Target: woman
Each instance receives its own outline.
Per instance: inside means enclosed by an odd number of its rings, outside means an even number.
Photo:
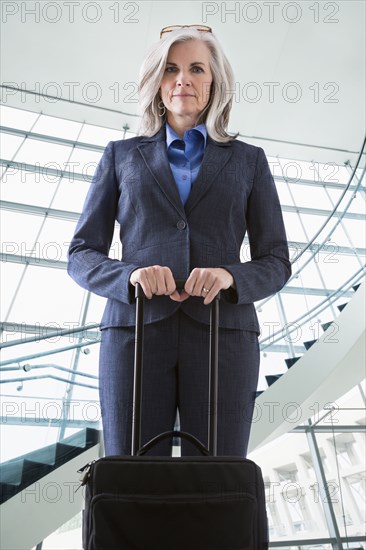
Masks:
[[[253,302],[280,290],[290,276],[288,249],[278,197],[263,149],[237,140],[226,132],[232,101],[229,91],[234,89],[232,70],[217,40],[209,28],[202,26],[163,28],[160,41],[152,47],[141,68],[140,83],[141,126],[137,137],[108,143],[97,169],[69,250],[68,273],[83,287],[108,299],[101,324],[102,336],[100,355],[100,397],[106,454],[130,454],[131,440],[134,334],[135,311],[134,287],[138,281],[146,294],[142,431],[142,443],[159,433],[173,429],[178,408],[181,429],[192,433],[207,445],[207,421],[209,304],[219,290],[223,291],[220,309],[219,355],[218,455],[246,456],[259,368],[258,323]],[[121,261],[108,258],[116,219],[119,224],[123,253]],[[246,231],[249,235],[251,260],[241,263],[240,252]],[[161,443],[155,454],[171,454],[170,443]],[[181,294],[176,289],[174,279],[187,279]],[[194,454],[194,450],[182,442],[182,454]]]

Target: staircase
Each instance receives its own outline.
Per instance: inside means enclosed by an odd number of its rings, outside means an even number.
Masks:
[[[324,333],[317,341],[304,342],[306,352],[300,357],[292,358],[286,361],[289,370],[283,374],[267,376],[268,388],[263,392],[258,392],[249,445],[249,452],[292,430],[295,426],[304,422],[332,404],[340,397],[365,378],[365,351],[366,347],[365,312],[365,284],[354,286],[355,294],[349,303],[339,306],[340,314],[334,321],[323,325]]]
[[[83,502],[83,490],[76,491],[80,484],[77,470],[86,463],[100,456],[99,431],[87,428],[59,442],[37,450],[15,459],[0,464],[0,503],[1,525],[0,548],[4,550],[17,550],[30,549],[48,536],[64,523],[76,515],[81,510]]]

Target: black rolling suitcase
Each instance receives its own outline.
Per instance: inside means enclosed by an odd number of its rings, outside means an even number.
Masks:
[[[135,371],[134,398],[134,419],[132,437],[132,456],[109,456],[90,463],[80,470],[85,491],[85,509],[83,513],[83,550],[263,550],[268,548],[268,534],[263,481],[260,468],[251,460],[234,457],[218,457],[216,452],[217,444],[217,400],[218,298],[212,303],[210,341],[209,451],[192,435],[177,431],[160,434],[140,449],[140,412],[142,384],[143,312],[143,292],[137,284]],[[201,451],[202,456],[192,457],[149,457],[144,454],[161,440],[172,436],[186,438]]]

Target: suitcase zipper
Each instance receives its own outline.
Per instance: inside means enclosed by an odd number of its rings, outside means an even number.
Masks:
[[[256,509],[258,503],[257,499],[254,495],[245,492],[241,493],[229,493],[225,494],[221,493],[215,493],[209,494],[205,493],[195,494],[190,493],[186,494],[158,494],[154,495],[148,494],[126,494],[122,495],[113,493],[100,493],[92,497],[90,504],[89,516],[92,515],[92,511],[97,503],[101,501],[109,501],[131,503],[159,503],[164,502],[174,504],[190,504],[202,502],[208,503],[218,501],[222,503],[235,500],[243,500],[250,501]]]
[[[93,464],[97,461],[93,460],[88,463],[79,469],[77,472],[82,474],[79,480],[81,482],[80,484],[75,491],[75,494],[81,487],[86,485],[91,476],[91,472]]]

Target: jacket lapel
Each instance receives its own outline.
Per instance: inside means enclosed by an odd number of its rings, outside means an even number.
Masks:
[[[142,138],[138,148],[149,170],[159,186],[169,201],[180,214],[184,216],[192,210],[208,191],[216,178],[229,160],[232,154],[232,150],[231,143],[219,143],[207,136],[207,145],[204,154],[201,166],[196,179],[192,185],[191,191],[184,208],[179,193],[168,159],[166,147],[166,141],[165,124],[155,136]]]
[[[185,210],[188,215],[192,210],[208,191],[214,182],[215,179],[227,163],[232,155],[232,150],[231,143],[219,143],[207,136],[207,143],[201,166],[195,181],[193,182],[190,194],[185,205]]]
[[[150,138],[146,137],[142,139],[138,148],[149,170],[159,186],[169,201],[181,216],[185,217],[184,207],[180,198],[179,192],[168,160],[166,145],[166,141],[165,126],[163,126],[158,133]]]

